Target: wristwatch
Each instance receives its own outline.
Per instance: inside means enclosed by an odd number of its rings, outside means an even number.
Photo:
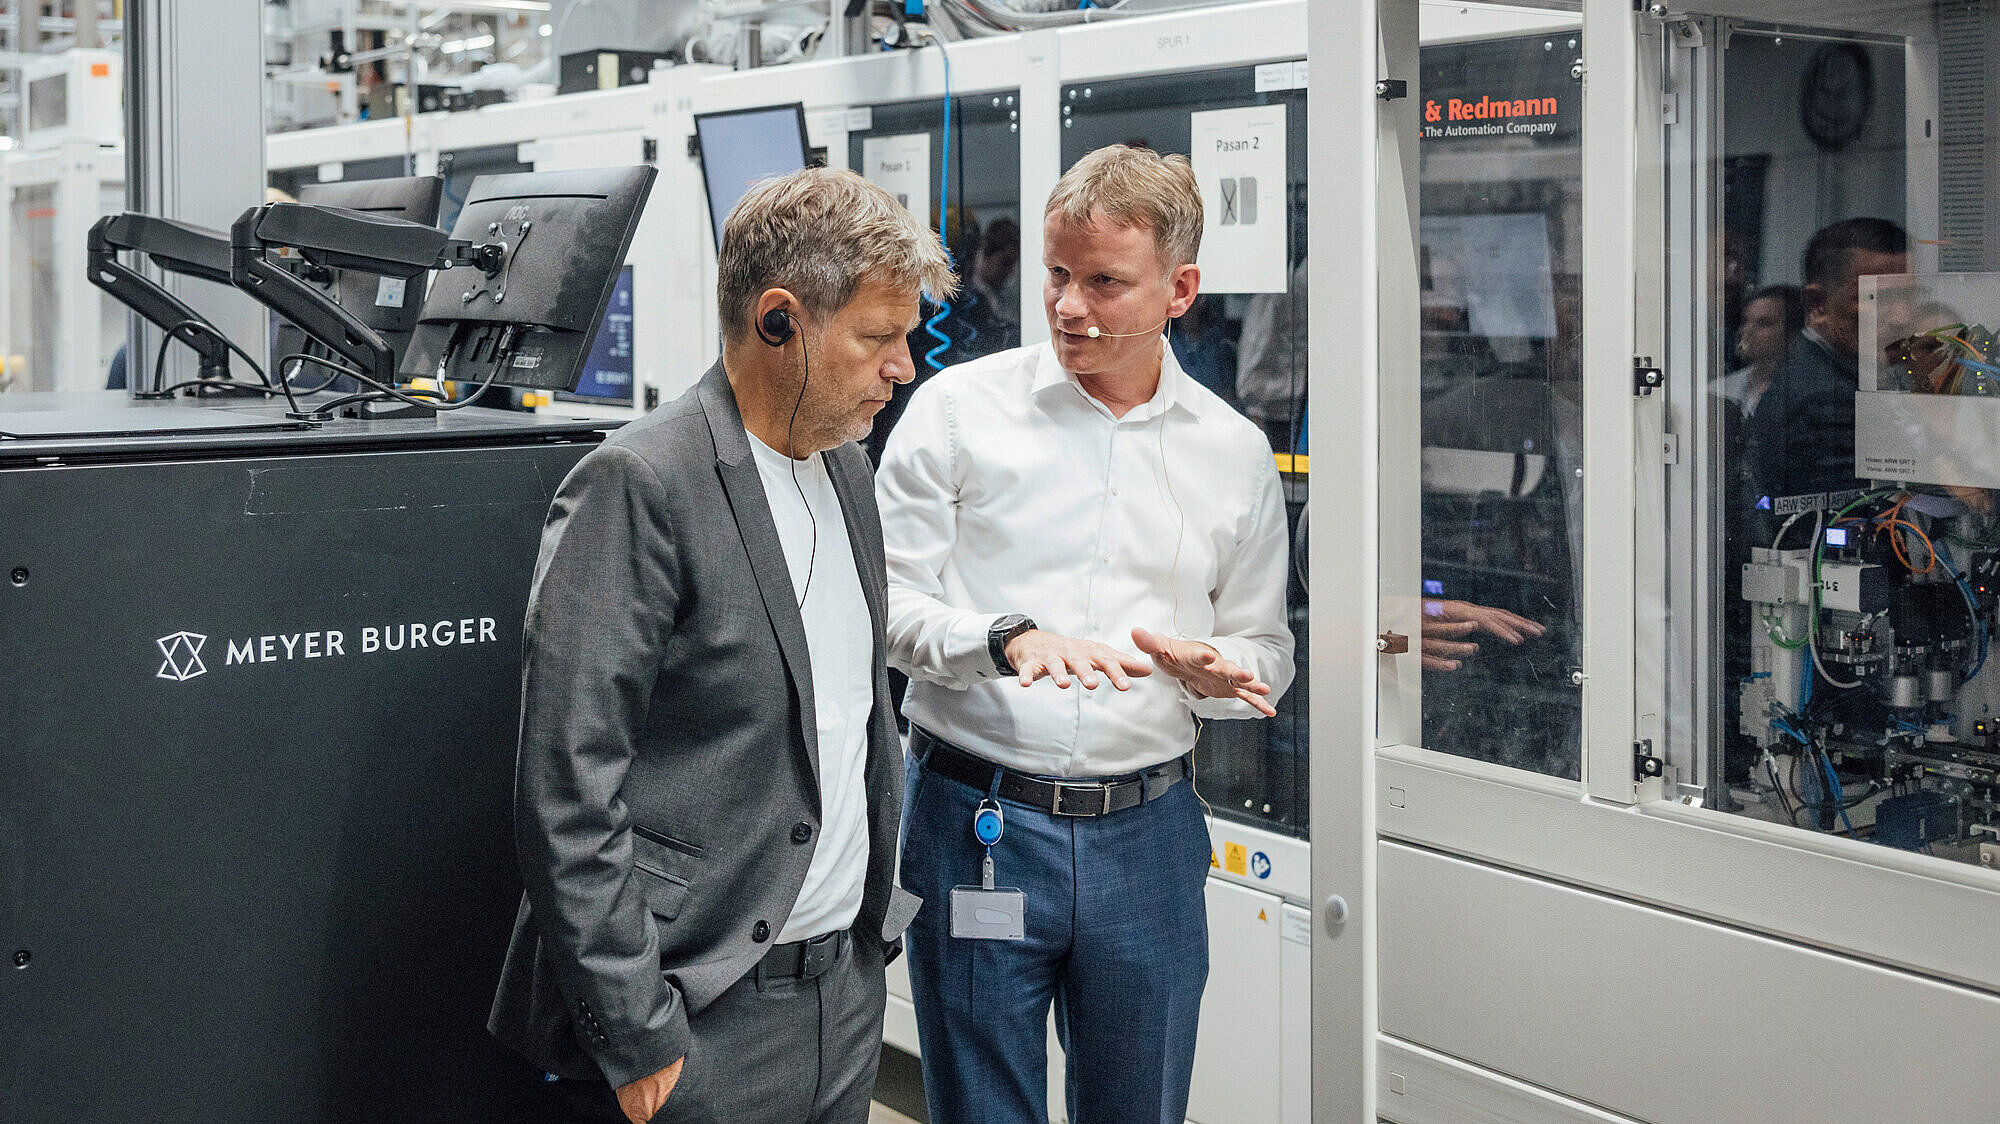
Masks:
[[[1038,627],[1032,619],[1022,614],[1014,613],[999,617],[989,629],[988,638],[989,654],[999,675],[1008,676],[1016,675],[1017,671],[1009,661],[1006,654],[1006,646],[1014,638]]]

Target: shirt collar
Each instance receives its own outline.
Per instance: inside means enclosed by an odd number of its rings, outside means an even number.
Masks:
[[[1173,349],[1163,337],[1160,382],[1152,399],[1128,412],[1121,421],[1147,420],[1178,407],[1191,416],[1199,417],[1195,397],[1186,385],[1190,380],[1179,363]],[[1070,385],[1080,397],[1091,398],[1072,374],[1063,369],[1055,356],[1052,344],[1042,343],[1039,349],[1031,393],[1039,396],[1058,386]]]

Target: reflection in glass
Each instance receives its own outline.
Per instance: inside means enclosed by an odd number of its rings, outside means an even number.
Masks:
[[[1580,693],[1571,678],[1579,657],[1581,430],[1579,278],[1580,248],[1580,88],[1570,72],[1578,36],[1565,33],[1423,47],[1420,244],[1422,444],[1423,738],[1427,748],[1555,776],[1577,778],[1580,772]]]
[[[926,301],[923,324],[908,340],[917,375],[899,388],[878,416],[865,447],[876,461],[915,389],[938,370],[1021,345],[1018,94],[1011,91],[953,98],[949,160],[944,148],[944,101],[937,100],[874,106],[868,129],[849,133],[849,167],[875,180],[940,231],[960,276],[961,290],[946,310]],[[942,226],[937,213],[941,200],[945,205]]]
[[[1990,8],[1838,3],[1813,6],[1810,30],[1725,23],[1719,180],[1722,289],[1706,316],[1723,376],[1709,385],[1714,492],[1706,498],[1723,533],[1708,579],[1720,594],[1706,667],[1721,692],[1720,729],[1709,731],[1709,806],[1783,824],[1971,862],[2000,862],[2000,677],[1987,663],[2000,585],[2000,457],[2000,350],[1992,333],[2000,323],[1999,260],[1985,238],[1991,135],[1978,100],[1953,95],[1990,86],[1984,46],[2000,26]]]
[[[1288,621],[1295,637],[1296,684],[1277,703],[1278,717],[1259,721],[1205,722],[1195,752],[1200,791],[1217,815],[1300,837],[1307,835],[1307,591],[1302,578],[1306,517],[1306,267],[1305,246],[1306,103],[1303,90],[1258,90],[1253,67],[1066,86],[1062,91],[1062,158],[1065,169],[1088,152],[1110,144],[1129,144],[1193,156],[1196,115],[1255,107],[1282,107],[1285,169],[1280,185],[1232,175],[1230,185],[1204,179],[1200,187],[1212,216],[1238,229],[1256,226],[1270,238],[1257,244],[1270,255],[1247,262],[1231,257],[1226,240],[1204,237],[1202,294],[1184,317],[1173,322],[1169,339],[1184,370],[1265,429],[1283,477],[1296,563],[1287,593]],[[1227,276],[1245,270],[1275,275],[1274,292],[1232,292]]]

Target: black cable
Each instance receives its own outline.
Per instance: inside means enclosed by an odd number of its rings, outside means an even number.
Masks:
[[[185,329],[192,329],[204,332],[235,354],[257,375],[260,385],[241,383],[227,377],[220,379],[201,379],[183,382],[163,389],[160,393],[168,393],[190,387],[218,387],[270,395],[282,393],[293,413],[298,413],[297,404],[288,386],[274,386],[266,370],[241,347],[211,325],[199,320],[185,319],[175,323],[166,330],[156,354],[152,382],[156,387],[161,381],[167,344]]]
[[[326,368],[332,372],[321,384],[297,392],[308,395],[324,391],[343,375],[358,377],[358,372],[349,367],[306,352],[294,352],[284,356],[279,360],[280,381],[286,385],[299,374],[297,367],[310,363]],[[284,365],[295,360],[299,361],[291,375],[284,374]]]
[[[798,479],[795,437],[795,427],[809,380],[810,363],[803,325],[787,311],[786,316],[798,327],[797,337],[801,345],[802,361],[802,376],[800,389],[788,424],[787,451],[793,484],[808,515],[812,534],[807,577],[797,605],[801,611],[808,596],[816,567],[817,537],[817,519]]]
[[[493,384],[499,369],[497,363],[492,372],[463,399],[452,401],[443,391],[423,390],[403,391],[383,386],[367,376],[351,369],[345,371],[368,385],[376,387],[376,391],[349,394],[317,408],[323,412],[358,403],[393,400],[421,408],[436,411],[449,411],[461,409],[473,404],[477,397]],[[437,400],[429,401],[420,399],[418,395],[429,396]]]

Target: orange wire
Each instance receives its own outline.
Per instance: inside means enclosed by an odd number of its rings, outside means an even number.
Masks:
[[[1907,568],[1916,573],[1929,574],[1936,569],[1938,558],[1936,547],[1925,532],[1914,523],[1899,517],[1890,522],[1892,541],[1897,555]],[[1909,562],[1900,545],[1900,536],[1893,530],[1898,525],[1905,527],[1917,534],[1927,548],[1929,555],[1926,567],[1919,571]]]

